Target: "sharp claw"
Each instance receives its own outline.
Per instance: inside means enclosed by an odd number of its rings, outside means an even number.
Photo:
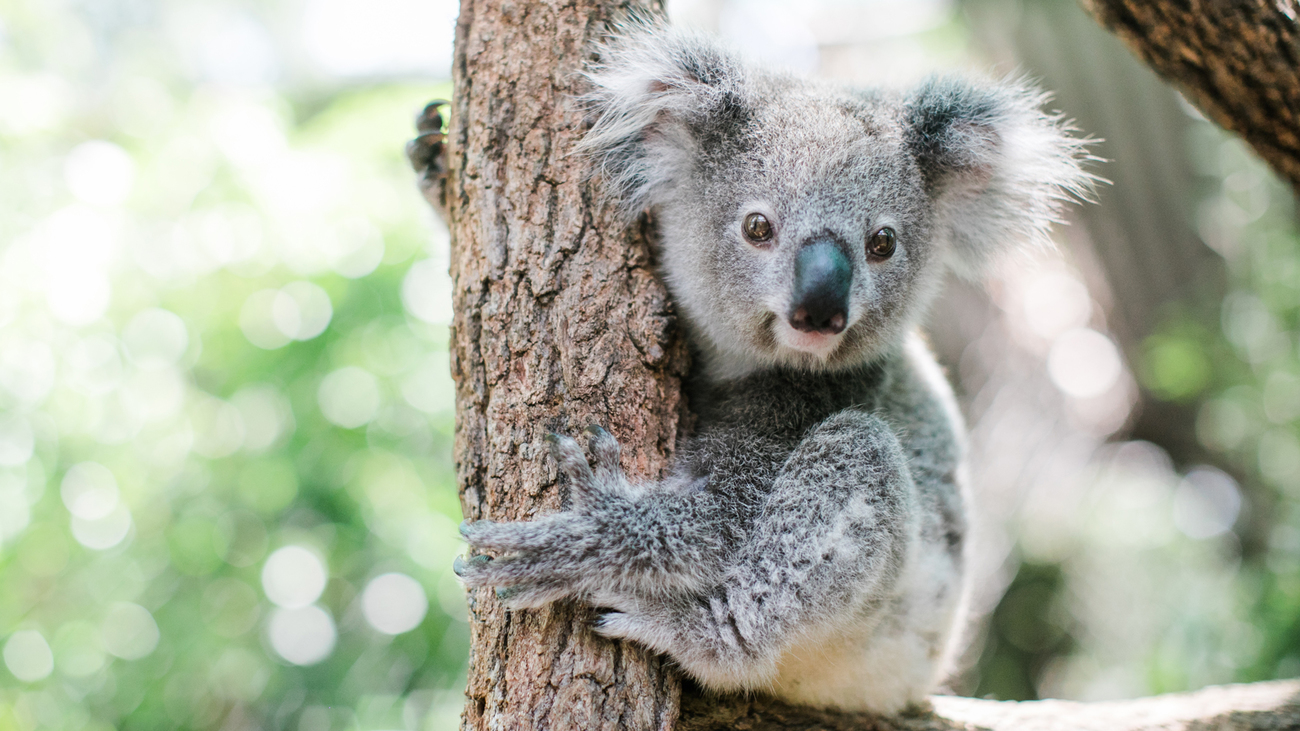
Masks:
[[[600,469],[601,473],[607,477],[618,470],[619,460],[619,445],[614,436],[598,425],[593,424],[587,427],[585,431],[589,436],[587,447],[587,453],[592,464]]]
[[[478,555],[470,558],[468,560],[461,556],[455,557],[452,567],[454,573],[461,576],[473,569],[481,567],[489,563],[493,560],[490,556],[482,555]]]
[[[582,451],[576,441],[566,436],[555,434],[548,434],[547,439],[550,451],[557,461],[563,463],[568,459],[575,459],[580,455]]]
[[[440,132],[444,121],[442,115],[438,110],[443,106],[450,106],[449,101],[438,99],[429,102],[416,117],[416,126],[418,131],[424,133],[432,132],[436,133]]]

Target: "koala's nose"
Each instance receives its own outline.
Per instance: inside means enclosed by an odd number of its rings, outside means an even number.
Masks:
[[[798,254],[795,261],[793,304],[788,319],[791,326],[800,331],[827,334],[837,334],[845,329],[847,322],[848,301],[853,272],[851,263],[837,244],[829,238],[819,238],[804,247]]]

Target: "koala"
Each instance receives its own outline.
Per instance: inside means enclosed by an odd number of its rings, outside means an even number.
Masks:
[[[602,609],[595,631],[663,652],[708,690],[763,692],[796,704],[893,714],[924,701],[953,663],[966,590],[967,494],[963,463],[964,429],[951,389],[916,328],[948,271],[977,277],[1001,251],[1044,243],[1064,204],[1090,190],[1086,146],[1060,118],[1039,111],[1045,96],[1024,83],[933,78],[905,91],[850,89],[754,67],[705,37],[644,23],[625,27],[597,51],[601,61],[587,72],[592,90],[583,98],[593,121],[579,148],[630,221],[649,209],[657,225],[662,274],[682,317],[696,360],[687,391],[699,420],[666,479],[633,482],[621,471],[617,440],[598,426],[587,429],[584,446],[569,436],[551,435],[551,450],[571,490],[567,509],[526,523],[466,522],[461,531],[476,554],[453,567],[469,587],[493,586],[507,606],[516,610],[572,598]]]

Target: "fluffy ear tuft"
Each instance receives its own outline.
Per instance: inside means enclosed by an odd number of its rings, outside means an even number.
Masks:
[[[1022,245],[1050,245],[1049,230],[1068,202],[1089,199],[1095,183],[1105,181],[1082,169],[1085,162],[1098,159],[1086,153],[1090,140],[1069,136],[1075,129],[1059,116],[1040,111],[1048,96],[1025,82],[976,83],[955,78],[930,78],[910,95],[906,107],[909,145],[919,164],[928,190],[936,201],[938,223],[952,244],[954,270],[966,277],[981,275],[997,253]]]
[[[612,39],[594,49],[600,60],[585,72],[592,88],[581,100],[595,121],[576,149],[593,160],[593,170],[606,178],[608,194],[617,197],[621,210],[630,219],[654,204],[691,159],[696,149],[692,131],[712,119],[724,121],[742,107],[747,72],[744,66],[705,37],[634,17],[616,28]]]

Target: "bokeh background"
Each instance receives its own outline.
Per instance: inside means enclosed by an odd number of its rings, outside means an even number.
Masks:
[[[441,0],[0,0],[0,729],[444,729],[456,727],[469,640],[462,591],[449,572],[460,517],[450,459],[453,397],[446,356],[450,300],[446,232],[419,197],[401,151],[423,102],[447,95],[455,4]],[[1029,75],[1057,93],[1053,105],[1097,139],[1098,173],[1114,181],[1058,231],[1059,249],[1021,257],[980,285],[954,283],[931,317],[930,336],[960,391],[972,428],[979,511],[972,647],[956,691],[1002,698],[1111,698],[1300,674],[1300,239],[1293,197],[1239,141],[1211,126],[1067,0],[677,0],[668,4],[676,22],[712,30],[763,61],[854,83],[903,84],[942,68]]]

